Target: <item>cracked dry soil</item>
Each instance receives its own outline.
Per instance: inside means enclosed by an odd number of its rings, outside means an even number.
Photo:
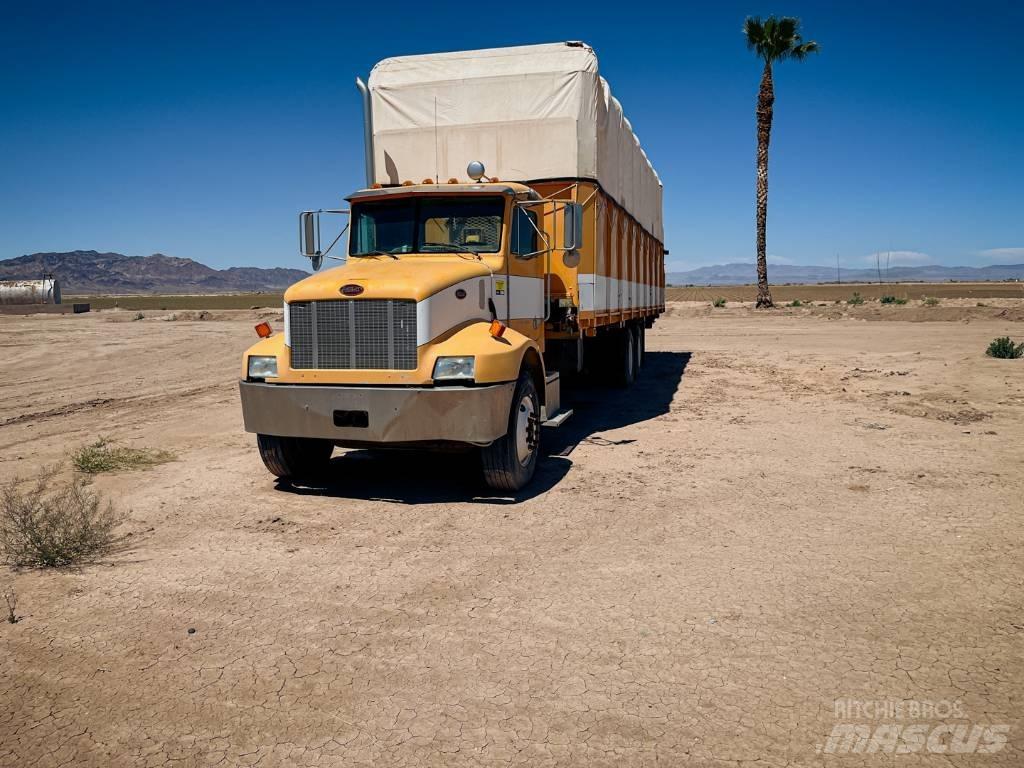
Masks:
[[[730,310],[718,315],[676,304],[648,335],[648,361],[639,384],[629,393],[584,388],[571,394],[577,415],[548,441],[536,484],[516,499],[484,495],[467,457],[337,452],[330,482],[318,487],[278,487],[261,466],[252,437],[242,432],[235,380],[240,351],[253,340],[251,312],[226,313],[207,322],[118,322],[118,313],[0,318],[0,477],[26,476],[100,434],[131,444],[173,450],[179,460],[148,471],[99,476],[94,484],[130,512],[131,546],[107,562],[58,572],[2,570],[0,584],[17,589],[21,622],[0,625],[0,766],[696,765],[701,766],[889,765],[1023,765],[1024,626],[1021,515],[1024,509],[1024,362],[985,359],[984,348],[995,335],[1021,335],[1021,324],[988,318],[970,322],[865,322]],[[997,754],[821,755],[817,750],[837,722],[835,701],[958,701],[967,724],[1009,724],[1008,744]]]

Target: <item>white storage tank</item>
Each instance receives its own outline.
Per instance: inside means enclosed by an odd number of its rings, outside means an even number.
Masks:
[[[0,305],[61,304],[61,295],[59,283],[53,276],[34,280],[18,280],[0,281]]]

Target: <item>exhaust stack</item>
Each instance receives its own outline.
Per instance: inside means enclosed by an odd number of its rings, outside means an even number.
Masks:
[[[373,128],[371,98],[368,86],[357,76],[355,83],[361,93],[363,102],[364,128],[364,144],[365,160],[366,188],[371,187],[375,180],[374,163]]]

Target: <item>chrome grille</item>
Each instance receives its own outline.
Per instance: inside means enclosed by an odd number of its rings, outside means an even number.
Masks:
[[[288,305],[293,369],[380,369],[413,370],[417,364],[415,301],[383,299],[344,299],[292,303]]]

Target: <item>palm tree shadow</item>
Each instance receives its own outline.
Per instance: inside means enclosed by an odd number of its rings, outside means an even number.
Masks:
[[[564,405],[574,409],[574,415],[558,429],[544,430],[542,438],[542,455],[534,478],[528,486],[517,493],[503,496],[482,486],[479,458],[476,453],[391,450],[350,450],[335,456],[326,475],[316,482],[295,483],[279,481],[275,489],[283,493],[394,502],[408,504],[468,502],[486,504],[517,504],[544,494],[560,482],[572,465],[569,455],[580,442],[602,445],[629,443],[633,440],[608,441],[598,434],[648,420],[669,412],[670,405],[690,358],[689,353],[667,352],[647,352],[642,377],[628,390],[613,390],[592,385],[573,385],[563,391]]]

